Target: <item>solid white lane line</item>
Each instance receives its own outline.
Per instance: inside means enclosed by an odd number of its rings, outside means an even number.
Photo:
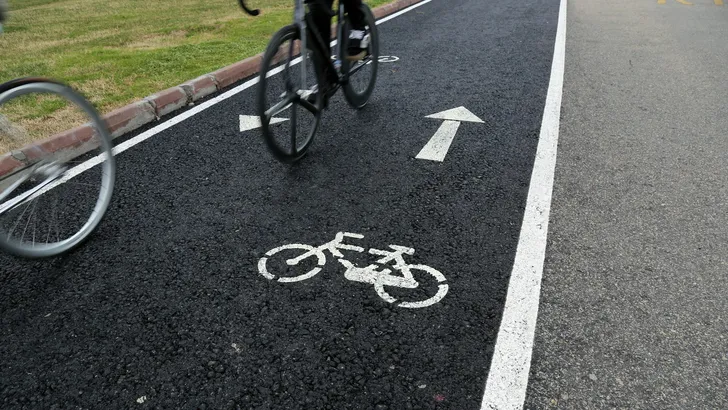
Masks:
[[[524,216],[503,314],[482,402],[481,409],[515,410],[522,409],[526,394],[538,311],[541,282],[544,262],[557,151],[565,60],[566,12],[567,0],[561,0],[555,46],[550,79],[534,166],[532,173]]]
[[[428,3],[432,1],[433,0],[425,0],[421,2],[413,5],[409,7],[394,13],[379,20],[375,23],[378,25],[385,22],[397,17],[408,12],[412,10]]]

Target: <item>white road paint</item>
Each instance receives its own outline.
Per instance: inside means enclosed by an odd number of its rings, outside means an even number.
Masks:
[[[255,77],[238,86],[184,112],[114,147],[112,153],[117,155],[138,144],[184,121],[219,103],[228,99],[250,88],[259,82],[259,78]],[[104,154],[100,154],[88,160],[67,171],[65,177],[46,187],[48,190],[71,179],[85,171],[103,162],[104,158]],[[375,25],[379,25],[428,3],[433,0],[425,0],[414,5],[385,17],[377,21]],[[266,77],[270,77],[283,71],[284,67],[282,66],[267,73]],[[291,61],[291,66],[302,62],[301,56]],[[332,48],[336,43],[336,39],[330,43]]]
[[[243,132],[259,128],[262,126],[259,116],[241,115],[239,116],[240,128],[240,132]],[[288,119],[282,118],[272,117],[270,123],[271,125],[288,121]]]
[[[136,401],[137,403],[142,404],[147,400],[147,397],[146,396],[143,396],[139,397]]]
[[[460,125],[460,122],[456,121],[446,120],[441,125],[429,141],[416,156],[417,159],[429,160],[442,162],[446,155]]]
[[[484,121],[479,118],[466,108],[461,106],[456,108],[444,111],[426,116],[426,118],[449,120],[453,121],[466,122],[484,123]]]
[[[400,60],[400,58],[396,56],[380,56],[378,60],[379,63],[392,63]]]
[[[433,136],[417,155],[417,159],[429,160],[442,162],[446,156],[453,141],[461,122],[470,122],[483,123],[483,121],[463,106],[427,116],[425,118],[440,119],[445,120]]]
[[[421,2],[416,4],[397,12],[385,17],[381,19],[376,22],[376,25],[379,25],[383,23],[399,16],[408,12],[424,5],[432,1],[433,0],[424,0]]]
[[[370,254],[382,256],[376,262],[365,267],[360,267],[347,260],[341,250],[347,250],[362,253],[365,248],[343,243],[346,238],[362,239],[364,235],[347,232],[338,232],[333,240],[316,247],[304,244],[289,244],[277,247],[267,252],[258,262],[259,273],[267,279],[285,283],[298,282],[311,278],[320,272],[326,263],[326,256],[325,251],[329,251],[346,270],[344,274],[345,278],[351,281],[373,285],[376,292],[384,301],[406,308],[423,308],[437,303],[447,294],[449,287],[443,274],[431,267],[424,265],[406,264],[403,255],[413,255],[415,250],[411,248],[397,245],[388,245],[391,250],[369,249]],[[399,301],[386,291],[386,287],[396,287],[402,289],[415,289],[420,286],[411,271],[423,272],[434,278],[438,285],[436,294],[424,300],[414,301]],[[290,266],[296,266],[302,261],[312,257],[316,257],[317,265],[308,271],[299,275],[282,277],[274,274],[269,271],[267,266],[269,259],[281,251],[298,250],[298,256],[286,260],[286,264]]]
[[[400,60],[400,58],[396,56],[390,56],[386,55],[388,56],[381,56],[378,58],[378,62],[381,63],[392,63]],[[336,54],[332,54],[331,59],[334,62],[337,58]],[[370,60],[367,64],[371,64]]]
[[[312,246],[303,244],[287,244],[273,249],[267,252],[258,262],[259,273],[270,280],[276,280],[283,283],[288,283],[302,281],[311,278],[321,271],[326,262],[325,254]],[[302,254],[297,259],[303,259],[313,255],[317,256],[318,266],[303,274],[292,277],[280,277],[269,272],[267,268],[267,262],[269,258],[282,251],[292,249],[298,249],[306,251]],[[298,261],[295,259],[286,261],[288,265],[297,265]]]
[[[524,216],[503,314],[482,402],[481,409],[515,410],[523,408],[527,387],[538,312],[540,291],[545,254],[558,142],[565,59],[566,17],[567,0],[561,0],[555,46],[550,79],[534,166],[532,173]]]

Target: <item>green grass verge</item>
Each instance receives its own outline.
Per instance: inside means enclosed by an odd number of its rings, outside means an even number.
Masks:
[[[0,82],[23,76],[44,76],[64,81],[79,90],[103,113],[167,88],[174,86],[263,51],[272,34],[292,21],[293,0],[249,0],[250,5],[263,11],[259,17],[248,17],[239,7],[236,0],[186,0],[164,1],[136,0],[9,0],[10,12],[0,39]],[[28,108],[28,116],[48,115],[54,108],[47,104]],[[364,0],[372,8],[394,0]]]

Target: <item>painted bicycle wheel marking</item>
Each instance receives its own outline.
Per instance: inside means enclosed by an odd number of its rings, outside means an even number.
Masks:
[[[382,56],[379,56],[378,61],[380,63],[392,63],[396,62],[400,60],[400,58],[396,56],[391,56],[386,55]],[[330,60],[334,61],[337,59],[337,55],[332,55]]]
[[[381,63],[392,63],[400,60],[400,58],[396,56],[380,56],[378,61]]]

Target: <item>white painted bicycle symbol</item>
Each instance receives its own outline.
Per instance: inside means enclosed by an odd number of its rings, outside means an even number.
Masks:
[[[378,60],[381,63],[392,63],[396,62],[400,60],[400,58],[396,56],[381,55]],[[331,56],[332,61],[335,61],[337,58],[336,54],[332,55]],[[367,63],[368,64],[372,63],[371,62],[371,61]]]
[[[404,260],[403,255],[413,255],[415,250],[411,248],[397,245],[389,245],[390,250],[369,249],[370,254],[382,256],[375,263],[362,268],[345,259],[340,250],[363,252],[364,248],[343,243],[345,238],[363,239],[363,235],[354,233],[338,232],[332,241],[316,247],[304,244],[290,244],[277,247],[269,251],[259,260],[258,267],[260,273],[268,279],[284,283],[298,282],[311,278],[320,272],[326,263],[326,251],[330,252],[346,269],[344,274],[345,278],[351,281],[372,284],[378,295],[387,302],[406,308],[420,308],[429,306],[440,301],[448,291],[448,285],[443,274],[432,267],[420,264],[407,264]],[[268,271],[267,264],[270,258],[279,253],[287,250],[300,250],[305,251],[299,256],[285,260],[288,266],[295,266],[304,260],[315,257],[317,266],[305,273],[295,276],[280,277]],[[393,287],[407,289],[415,289],[419,287],[419,283],[414,278],[412,271],[420,271],[431,275],[438,284],[436,294],[426,299],[418,301],[399,301],[387,292],[386,287]],[[391,268],[384,268],[380,270],[378,264],[383,266],[392,263]],[[392,275],[392,269],[401,275]]]

